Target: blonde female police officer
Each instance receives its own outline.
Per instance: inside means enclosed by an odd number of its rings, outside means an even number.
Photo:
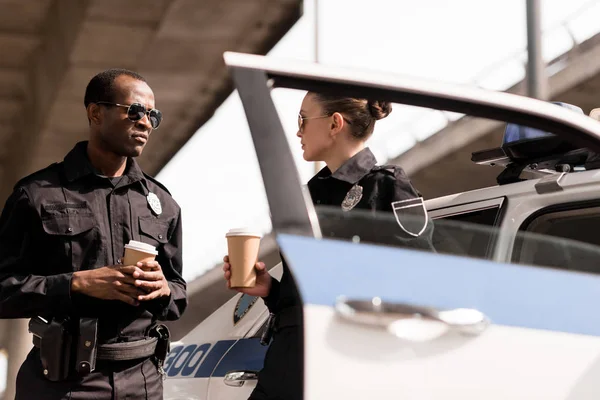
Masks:
[[[386,117],[391,111],[391,103],[363,99],[333,96],[309,92],[303,100],[298,119],[298,135],[303,151],[305,161],[323,161],[327,165],[307,183],[313,202],[319,205],[336,206],[348,211],[352,209],[366,209],[376,211],[392,211],[392,202],[414,198],[419,196],[402,169],[396,166],[377,166],[375,157],[365,145],[366,140],[372,135],[376,121]],[[261,262],[256,264],[257,282],[255,287],[235,290],[251,295],[262,297],[271,313],[276,314],[273,340],[267,353],[263,369],[260,373],[257,385],[249,399],[302,399],[302,370],[301,305],[296,289],[284,259],[284,272],[280,282],[270,276]],[[227,255],[224,259],[224,277],[228,281],[231,275]],[[361,194],[352,193],[359,187],[363,189]]]

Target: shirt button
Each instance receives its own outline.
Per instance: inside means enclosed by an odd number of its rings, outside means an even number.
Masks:
[[[158,237],[159,239],[163,239],[163,235],[161,234],[159,234]]]
[[[73,228],[72,227],[68,227],[67,231],[70,233],[73,232]]]

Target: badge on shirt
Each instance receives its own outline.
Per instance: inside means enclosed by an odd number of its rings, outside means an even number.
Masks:
[[[341,205],[343,211],[350,211],[359,203],[362,198],[363,194],[363,189],[361,185],[355,184],[349,191],[346,195]]]
[[[161,214],[162,212],[162,206],[160,201],[156,194],[149,192],[147,196],[147,201],[149,205],[152,210],[157,216]]]

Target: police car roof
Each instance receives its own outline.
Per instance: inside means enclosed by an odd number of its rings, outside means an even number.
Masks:
[[[472,153],[472,161],[480,165],[501,166],[506,169],[496,178],[499,184],[513,183],[522,180],[521,173],[525,170],[546,174],[556,172],[569,172],[574,171],[576,166],[582,166],[586,169],[593,169],[599,167],[591,162],[596,155],[585,148],[578,147],[569,141],[552,133],[533,128],[511,123],[506,125],[501,147],[479,151]],[[583,110],[577,106],[562,102],[551,102],[557,106],[562,107],[583,115]]]

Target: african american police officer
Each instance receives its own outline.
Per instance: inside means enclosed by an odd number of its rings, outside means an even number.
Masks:
[[[93,76],[86,89],[84,101],[89,123],[89,140],[77,143],[61,162],[53,164],[18,181],[0,216],[0,318],[33,318],[42,326],[40,336],[18,372],[15,399],[162,399],[163,386],[161,363],[166,351],[164,326],[158,321],[179,319],[187,306],[186,283],[182,276],[182,224],[180,208],[165,187],[142,171],[136,160],[163,118],[155,108],[154,93],[141,75],[124,69],[111,69]],[[122,266],[124,247],[131,239],[157,247],[158,253],[154,261]],[[75,360],[83,359],[92,363],[75,365]],[[89,351],[96,346],[95,358]],[[84,331],[89,337],[79,340]],[[60,369],[66,367],[62,377]]]

